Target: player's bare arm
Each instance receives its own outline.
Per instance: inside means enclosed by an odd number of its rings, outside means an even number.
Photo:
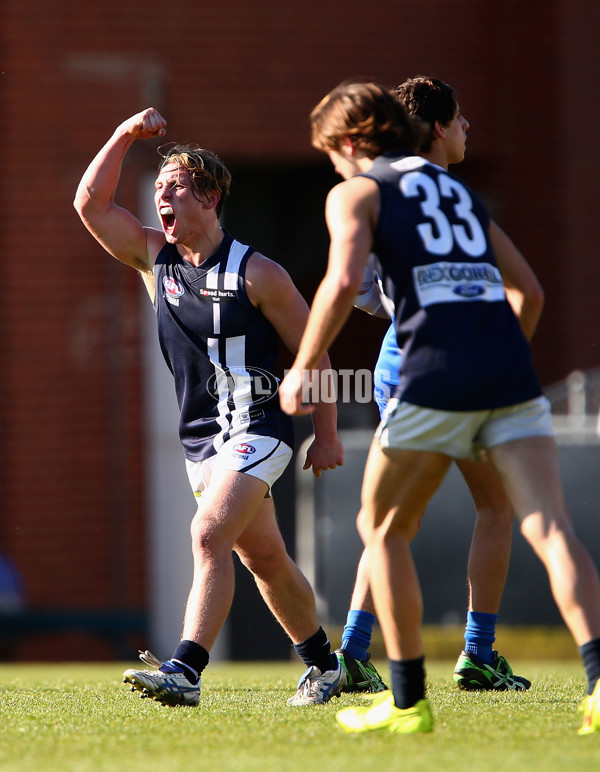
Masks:
[[[376,183],[366,178],[354,177],[334,187],[328,195],[326,206],[326,218],[330,236],[330,248],[327,272],[317,291],[309,318],[295,362],[280,387],[280,400],[283,410],[290,414],[301,414],[309,411],[302,403],[302,373],[316,368],[321,357],[334,340],[348,318],[362,280],[372,244],[375,219],[379,203],[379,195]]]
[[[308,305],[293,283],[288,273],[278,264],[266,258],[258,253],[254,253],[248,262],[246,280],[248,295],[252,303],[259,308],[274,327],[285,345],[291,353],[296,354],[309,314]],[[303,469],[311,468],[316,476],[320,476],[322,470],[332,469],[343,464],[344,452],[337,434],[337,411],[335,403],[318,402],[314,407],[312,416],[315,433],[315,440],[309,448]],[[329,370],[331,365],[328,354],[324,352],[319,363],[319,369]]]
[[[495,222],[491,220],[488,233],[493,250],[507,290],[507,298],[519,320],[526,337],[531,340],[541,315],[544,303],[544,294],[541,286],[533,271],[521,253],[509,237]]]
[[[131,146],[136,140],[163,136],[166,132],[166,121],[155,108],[148,108],[121,123],[108,141],[95,157],[84,174],[77,190],[74,205],[84,224],[101,245],[113,256],[143,273],[151,271],[156,256],[165,242],[164,235],[158,230],[144,227],[132,213],[116,204],[114,198],[120,176],[123,159]]]

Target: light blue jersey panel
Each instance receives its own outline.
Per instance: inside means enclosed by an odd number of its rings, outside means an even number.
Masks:
[[[392,323],[383,339],[374,374],[374,397],[379,409],[380,415],[382,415],[395,388],[400,382],[399,371],[402,358],[402,354],[397,344],[395,329]]]

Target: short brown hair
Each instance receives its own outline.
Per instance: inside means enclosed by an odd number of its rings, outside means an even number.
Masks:
[[[214,153],[194,145],[181,145],[176,144],[159,147],[158,151],[161,158],[158,169],[159,173],[168,163],[176,163],[189,173],[192,186],[192,191],[196,198],[217,192],[220,196],[216,209],[216,215],[220,216],[224,202],[229,192],[231,181],[231,174],[223,162]]]
[[[345,81],[332,90],[310,113],[313,146],[320,150],[339,150],[343,138],[348,136],[355,146],[371,159],[383,153],[396,150],[416,153],[427,132],[419,117],[411,117],[392,91],[383,86],[371,81],[359,82]]]
[[[430,126],[429,136],[420,147],[421,152],[430,152],[432,143],[434,126],[436,121],[443,126],[447,126],[455,116],[458,105],[455,90],[449,85],[437,78],[422,75],[418,75],[395,87],[395,93],[410,114],[418,116]]]

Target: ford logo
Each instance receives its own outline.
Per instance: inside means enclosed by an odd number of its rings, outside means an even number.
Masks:
[[[482,285],[470,284],[461,284],[456,286],[453,290],[454,293],[460,297],[469,298],[477,297],[482,295],[485,293],[485,289]]]

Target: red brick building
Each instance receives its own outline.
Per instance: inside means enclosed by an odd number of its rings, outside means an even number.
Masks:
[[[596,137],[600,107],[596,94],[600,11],[594,0],[533,0],[525,4],[511,0],[400,1],[228,0],[213,4],[58,0],[5,0],[0,11],[0,94],[3,111],[1,211],[4,297],[0,313],[0,492],[0,551],[11,559],[24,577],[28,603],[36,608],[143,614],[150,604],[145,587],[145,434],[140,309],[145,300],[136,276],[107,257],[81,226],[71,204],[77,183],[89,160],[122,119],[152,104],[168,118],[168,140],[194,140],[220,154],[235,174],[227,222],[236,233],[285,265],[309,298],[326,261],[327,240],[323,222],[323,201],[333,178],[327,160],[309,147],[307,114],[322,95],[345,77],[369,76],[391,85],[417,72],[434,74],[455,85],[471,126],[467,158],[459,173],[483,195],[495,216],[528,258],[546,288],[546,310],[532,349],[544,385],[563,378],[572,370],[600,367],[597,179],[600,167]],[[331,352],[336,367],[372,365],[382,325],[362,319],[349,325]],[[54,638],[28,638],[20,650],[21,657],[102,657],[114,654],[102,636]],[[119,198],[124,205],[137,211],[141,179],[156,168],[155,143],[136,146],[128,157]]]

